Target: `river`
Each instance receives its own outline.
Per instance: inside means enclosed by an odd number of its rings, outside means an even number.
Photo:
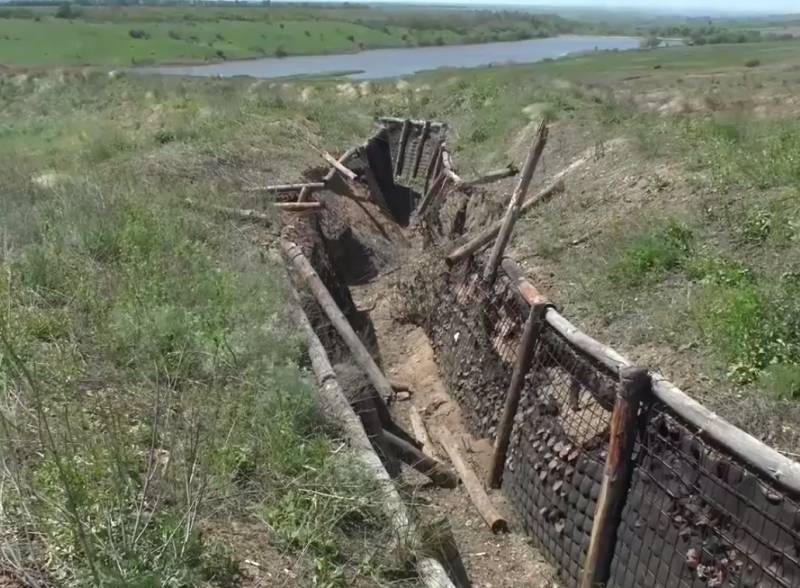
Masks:
[[[639,47],[640,39],[634,37],[565,35],[551,38],[479,44],[366,50],[357,53],[263,58],[222,62],[202,65],[183,65],[137,68],[138,72],[171,75],[217,77],[248,76],[256,78],[277,78],[303,76],[320,76],[342,74],[350,79],[363,80],[398,77],[441,68],[468,68],[515,63],[532,63],[550,58],[556,58],[571,54],[598,51],[635,49]]]

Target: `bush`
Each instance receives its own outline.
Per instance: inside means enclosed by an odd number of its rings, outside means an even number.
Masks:
[[[676,221],[670,221],[662,229],[635,237],[619,252],[617,258],[611,264],[608,277],[613,283],[631,287],[638,286],[650,281],[661,278],[665,273],[680,267],[693,248],[693,233],[687,226]]]
[[[55,17],[63,19],[71,19],[79,17],[81,13],[77,10],[73,8],[71,4],[65,3],[61,4],[55,13]]]
[[[145,40],[150,38],[150,35],[146,31],[139,29],[133,29],[128,32],[130,37],[134,39]]]
[[[745,62],[745,66],[749,68],[753,68],[757,67],[761,65],[761,61],[758,59],[752,59]]]
[[[284,48],[282,47],[284,46],[278,46],[275,51],[275,56],[279,58],[283,58],[288,56],[288,54]]]

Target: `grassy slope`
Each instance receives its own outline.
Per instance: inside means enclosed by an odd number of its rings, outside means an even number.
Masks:
[[[338,118],[334,100],[296,105],[290,111],[274,92],[228,84],[149,83],[103,77],[0,77],[0,231],[4,243],[0,263],[0,434],[3,450],[2,569],[72,585],[151,586],[230,585],[243,575],[241,537],[268,538],[250,557],[263,563],[261,582],[269,584],[289,566],[278,554],[287,549],[304,554],[294,570],[298,585],[346,586],[387,577],[379,515],[372,509],[370,489],[320,426],[300,344],[286,320],[282,278],[252,239],[263,241],[270,236],[184,209],[182,197],[231,202],[244,177],[292,179],[310,161],[299,135],[328,149],[350,143],[369,127],[366,118]]]
[[[0,18],[0,60],[7,65],[33,66],[90,64],[119,66],[141,63],[190,62],[265,56],[273,56],[280,52],[291,54],[313,54],[354,51],[367,48],[508,40],[557,33],[556,25],[571,30],[576,26],[557,20],[506,17],[480,13],[440,12],[272,8],[195,8],[190,11],[180,7],[162,8],[141,7],[119,9],[97,8],[79,8],[80,15],[72,19],[54,18],[54,11],[41,9],[6,12],[7,18]],[[128,34],[131,30],[144,32],[147,38],[133,38]]]

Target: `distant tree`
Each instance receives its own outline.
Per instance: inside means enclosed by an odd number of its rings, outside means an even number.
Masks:
[[[60,5],[55,14],[55,18],[68,19],[72,19],[78,17],[80,14],[80,12],[74,9],[70,3],[64,3]]]
[[[274,52],[275,56],[279,58],[283,58],[288,56],[288,54],[284,48],[282,47],[284,46],[278,46]]]
[[[662,44],[662,40],[656,36],[649,36],[642,40],[640,46],[644,49],[654,49],[658,47]]]

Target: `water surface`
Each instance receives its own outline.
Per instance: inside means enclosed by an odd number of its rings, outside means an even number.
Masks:
[[[616,36],[584,36],[571,35],[543,39],[464,45],[379,49],[347,54],[317,55],[251,59],[193,66],[166,66],[142,68],[137,71],[148,73],[193,76],[249,76],[257,78],[275,78],[301,76],[335,75],[344,72],[346,77],[361,80],[397,77],[440,68],[472,68],[492,65],[530,63],[571,54],[598,51],[635,49],[639,47],[640,38]]]

